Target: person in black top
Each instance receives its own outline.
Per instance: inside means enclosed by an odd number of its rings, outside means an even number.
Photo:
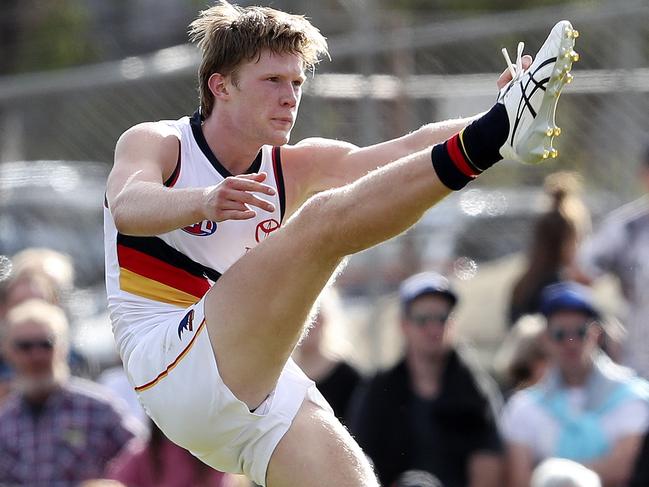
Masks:
[[[415,469],[431,472],[447,487],[499,487],[502,482],[502,444],[496,421],[502,401],[495,382],[479,368],[466,348],[451,342],[452,312],[457,302],[457,296],[445,278],[435,273],[421,273],[407,279],[401,286],[402,320],[401,327],[406,343],[405,358],[394,367],[375,376],[360,392],[351,415],[350,430],[372,461],[382,486],[390,486],[403,471]]]

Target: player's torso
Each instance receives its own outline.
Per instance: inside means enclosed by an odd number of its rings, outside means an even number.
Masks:
[[[117,310],[130,311],[135,307],[164,310],[172,307],[186,307],[199,300],[214,282],[235,262],[280,226],[284,212],[284,191],[279,150],[265,145],[246,173],[264,172],[268,175],[264,183],[277,189],[274,196],[257,194],[274,204],[275,212],[268,212],[255,208],[257,216],[249,220],[230,220],[219,222],[205,220],[161,235],[150,237],[136,237],[119,234],[115,229],[109,210],[105,208],[106,258],[106,280],[111,315]],[[189,188],[206,187],[218,184],[231,175],[220,163],[211,151],[202,133],[199,118],[195,117],[166,122],[177,132],[180,143],[179,159],[175,171],[164,184],[173,188]]]
[[[194,260],[220,273],[225,272],[234,262],[278,228],[282,219],[284,206],[283,197],[284,191],[278,150],[265,145],[245,173],[264,172],[268,175],[264,183],[277,189],[275,196],[256,195],[273,203],[275,209],[273,213],[255,208],[257,216],[249,220],[229,220],[218,222],[205,220],[186,227],[159,236],[160,239]],[[211,152],[195,119],[189,124],[182,119],[177,122],[170,122],[180,129],[181,144],[179,165],[167,184],[174,188],[191,188],[212,186],[221,182],[227,177],[232,176]]]

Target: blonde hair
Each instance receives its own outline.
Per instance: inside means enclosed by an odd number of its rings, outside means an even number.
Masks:
[[[236,70],[242,63],[259,57],[264,49],[279,54],[289,53],[298,55],[302,60],[306,69],[313,69],[323,55],[328,55],[326,39],[304,16],[294,15],[267,7],[252,6],[244,8],[229,3],[225,0],[220,0],[218,4],[206,10],[200,12],[199,17],[191,23],[189,32],[191,40],[197,44],[202,53],[202,59],[199,70],[199,84],[201,111],[204,117],[209,116],[213,108],[214,99],[208,85],[209,77],[215,73],[236,77]]]
[[[47,248],[30,247],[19,252],[12,257],[13,270],[13,274],[12,278],[17,279],[25,275],[39,274],[48,278],[56,288],[57,296],[63,292],[69,291],[73,287],[74,281],[74,266],[71,257],[61,252]]]

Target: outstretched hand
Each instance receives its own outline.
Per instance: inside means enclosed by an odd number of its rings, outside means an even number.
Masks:
[[[497,84],[499,90],[506,86],[512,79],[512,75],[509,69],[505,69],[498,79]],[[527,70],[533,61],[532,57],[529,55],[524,55],[522,58],[522,65],[524,70]]]
[[[226,220],[247,220],[256,216],[256,211],[251,206],[270,212],[275,211],[275,205],[255,195],[254,192],[272,196],[276,193],[274,188],[262,183],[267,177],[267,173],[253,173],[229,177],[217,185],[205,188],[205,218],[218,222]]]

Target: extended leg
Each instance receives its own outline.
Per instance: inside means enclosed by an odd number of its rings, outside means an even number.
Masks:
[[[258,405],[273,388],[278,376],[301,334],[304,322],[315,300],[343,257],[381,242],[404,231],[417,221],[427,209],[450,191],[439,182],[431,164],[430,151],[425,151],[408,157],[367,175],[351,185],[316,195],[281,229],[275,232],[231,267],[208,293],[205,304],[206,320],[221,376],[234,393],[251,407]]]

